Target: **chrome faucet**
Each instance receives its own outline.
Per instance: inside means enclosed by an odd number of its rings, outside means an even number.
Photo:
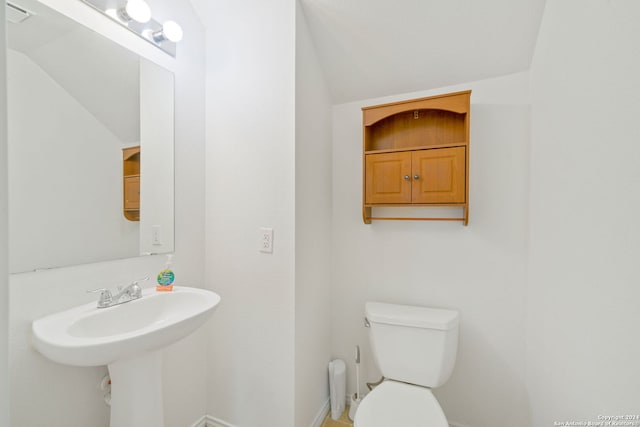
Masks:
[[[87,291],[89,293],[93,293],[100,292],[100,296],[97,304],[97,308],[105,308],[125,303],[142,297],[142,289],[139,284],[140,282],[148,280],[149,276],[144,277],[144,278],[134,281],[126,287],[118,286],[118,292],[114,296],[111,291],[105,288],[103,288]]]

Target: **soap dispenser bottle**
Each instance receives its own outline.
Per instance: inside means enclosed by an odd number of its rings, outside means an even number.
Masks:
[[[157,277],[157,281],[158,285],[156,287],[157,291],[173,291],[173,284],[175,277],[174,273],[171,269],[172,265],[172,260],[173,254],[167,255],[167,259],[165,267],[162,271],[160,271]]]

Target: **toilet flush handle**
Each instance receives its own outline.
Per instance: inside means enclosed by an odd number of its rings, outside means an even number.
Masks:
[[[364,319],[364,325],[367,329],[368,328],[370,327],[370,323],[366,317]]]

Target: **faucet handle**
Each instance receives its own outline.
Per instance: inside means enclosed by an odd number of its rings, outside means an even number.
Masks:
[[[111,295],[111,291],[109,289],[103,288],[97,288],[99,289],[89,290],[85,291],[88,293],[94,293],[101,292],[101,296],[104,295]]]
[[[129,291],[132,298],[135,299],[140,298],[142,295],[142,289],[139,283],[144,281],[149,280],[149,276],[145,277],[131,282],[131,283],[128,288],[130,289]]]
[[[100,292],[100,297],[98,301],[98,307],[103,307],[109,304],[112,300],[112,295],[111,291],[105,288],[97,288],[99,289],[89,290],[85,291],[88,293],[95,293]]]
[[[137,285],[141,282],[149,280],[150,276],[146,276],[142,278],[137,280],[132,281],[131,285]]]

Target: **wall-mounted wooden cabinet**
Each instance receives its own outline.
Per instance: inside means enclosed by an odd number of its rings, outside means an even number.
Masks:
[[[140,221],[140,147],[136,146],[123,149],[123,213],[126,219],[133,221]]]
[[[455,93],[363,108],[363,217],[365,224],[375,220],[404,219],[425,220],[458,220],[468,224],[468,166],[470,98],[471,90]],[[405,207],[428,206],[460,206],[463,210],[463,216],[450,218],[406,218],[374,217],[371,209],[382,206],[401,206]]]

